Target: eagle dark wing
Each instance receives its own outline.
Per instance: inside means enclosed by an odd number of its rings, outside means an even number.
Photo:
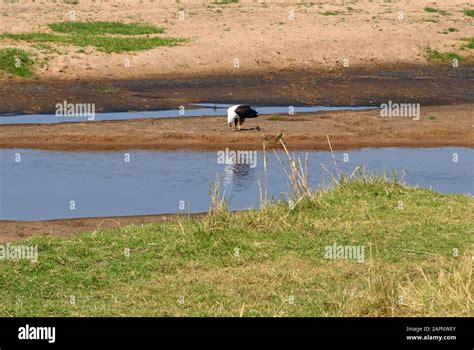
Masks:
[[[246,105],[240,105],[235,109],[235,113],[241,118],[253,118],[258,117],[258,112],[252,109],[250,106]]]

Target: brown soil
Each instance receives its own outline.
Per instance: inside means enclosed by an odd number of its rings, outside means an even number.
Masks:
[[[153,223],[157,223],[172,219],[183,215],[173,214],[167,214],[165,215],[154,215],[111,217],[67,219],[39,221],[4,221],[0,220],[0,243],[4,243],[26,238],[34,235],[53,236],[63,236],[76,233],[89,232],[99,229],[111,229],[124,226],[133,225],[141,225]],[[192,214],[191,217],[201,216],[206,214]]]

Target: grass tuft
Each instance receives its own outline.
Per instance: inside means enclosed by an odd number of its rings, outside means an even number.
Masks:
[[[460,40],[467,42],[467,43],[462,45],[461,48],[463,49],[465,48],[474,49],[474,37],[466,37],[468,38],[463,38]]]
[[[149,24],[135,23],[130,24],[117,22],[59,22],[48,24],[49,28],[56,32],[64,33],[97,35],[110,34],[136,35],[151,34],[157,34],[164,33],[164,28],[154,26]]]
[[[449,15],[449,13],[448,12],[437,8],[431,7],[426,7],[423,9],[427,12],[432,13],[438,13],[445,16]]]
[[[451,61],[455,59],[459,61],[463,61],[465,57],[463,57],[458,54],[454,52],[441,52],[435,49],[427,48],[429,49],[426,49],[427,58],[430,60],[437,60],[445,62]]]
[[[336,11],[327,11],[320,13],[321,15],[326,16],[336,16],[341,14],[340,12]]]
[[[33,73],[31,67],[34,64],[28,52],[15,48],[7,48],[5,49],[0,49],[0,75],[14,76],[29,77],[33,76]]]
[[[121,37],[99,36],[60,35],[51,33],[27,33],[23,34],[1,34],[0,39],[8,39],[39,43],[47,43],[66,44],[81,47],[85,47],[90,46],[94,47],[99,51],[110,53],[118,53],[132,51],[139,51],[152,49],[161,46],[175,46],[185,41],[185,39],[153,37]]]
[[[224,5],[234,3],[239,3],[239,0],[216,0],[212,3],[220,5]]]
[[[474,9],[466,9],[468,10],[464,10],[463,12],[466,16],[473,17],[474,17]]]
[[[176,38],[165,38],[148,35],[164,33],[164,29],[148,24],[140,24],[134,23],[130,24],[115,22],[59,22],[49,24],[50,29],[59,33],[33,33],[13,34],[5,33],[0,35],[0,39],[7,39],[31,42],[36,43],[51,43],[71,45],[81,47],[85,47],[89,46],[94,47],[99,51],[110,53],[116,53],[147,50],[162,46],[175,46],[187,40]],[[138,35],[147,35],[145,36],[136,36]]]

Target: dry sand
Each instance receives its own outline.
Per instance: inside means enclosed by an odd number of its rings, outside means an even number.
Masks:
[[[472,8],[472,2],[459,0],[417,1],[394,1],[387,3],[382,0],[343,1],[304,1],[299,4],[295,1],[259,1],[241,0],[236,4],[217,5],[207,1],[175,0],[133,1],[116,1],[103,3],[84,1],[77,5],[71,5],[42,1],[10,4],[0,3],[0,28],[3,33],[48,32],[47,23],[69,20],[70,12],[74,10],[76,21],[101,20],[131,22],[146,22],[165,27],[167,36],[191,39],[188,43],[175,47],[160,47],[152,50],[133,53],[113,54],[102,53],[88,47],[83,54],[78,48],[70,46],[56,46],[58,53],[42,53],[31,44],[0,40],[0,47],[16,46],[27,47],[36,53],[40,62],[44,60],[44,66],[38,73],[39,78],[74,79],[146,78],[162,76],[213,74],[227,74],[288,69],[332,70],[342,68],[346,58],[349,67],[362,66],[366,67],[405,64],[427,64],[424,51],[428,46],[443,51],[457,51],[468,57],[473,57],[472,50],[459,51],[462,37],[474,36],[473,19],[461,13],[463,9]],[[424,11],[427,5],[449,12],[448,16]],[[450,27],[457,28],[457,32],[442,34]],[[130,67],[126,68],[124,64],[126,59],[130,59]],[[184,19],[180,20],[180,11],[184,11]],[[322,15],[328,11],[338,15]],[[235,67],[235,59],[239,59],[239,67]]]

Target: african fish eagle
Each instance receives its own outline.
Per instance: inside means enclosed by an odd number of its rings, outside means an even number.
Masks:
[[[240,130],[241,126],[247,118],[254,118],[258,117],[258,113],[254,110],[248,105],[235,105],[228,108],[227,113],[227,117],[229,126],[232,127],[233,122],[236,130]]]

